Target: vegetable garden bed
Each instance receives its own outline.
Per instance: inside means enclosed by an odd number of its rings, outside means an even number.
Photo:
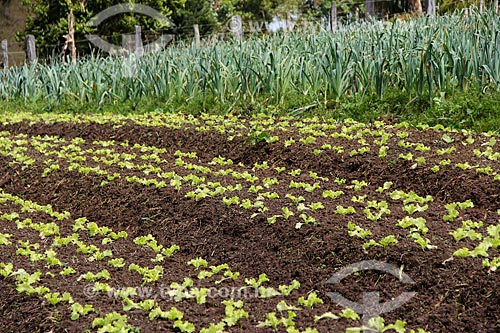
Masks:
[[[421,332],[497,332],[500,327],[500,281],[497,270],[500,265],[500,169],[497,135],[422,126],[416,129],[400,124],[342,122],[261,117],[252,118],[150,114],[143,116],[93,116],[34,115],[22,114],[0,116],[0,284],[3,296],[0,302],[0,326],[4,332],[80,332],[84,331],[117,332],[135,331],[150,332],[360,332],[363,316],[332,302],[328,294],[335,291],[358,303],[363,292],[379,292],[383,302],[396,298],[403,292],[417,293],[402,306],[369,321],[372,331]],[[393,265],[414,281],[405,285],[396,277],[373,270],[354,273],[337,284],[326,283],[340,269],[364,260],[375,260]]]

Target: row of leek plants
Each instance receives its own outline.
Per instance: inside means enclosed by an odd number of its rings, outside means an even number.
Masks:
[[[201,47],[178,45],[140,59],[128,59],[95,55],[74,64],[65,64],[55,61],[49,65],[39,64],[14,68],[0,72],[0,99],[23,99],[27,101],[47,100],[56,102],[69,98],[85,103],[136,101],[153,98],[169,101],[180,98],[186,100],[210,97],[221,103],[252,102],[260,96],[266,96],[275,104],[283,103],[288,96],[298,95],[317,103],[335,100],[347,96],[373,94],[381,96],[390,88],[398,88],[412,96],[435,95],[444,92],[452,94],[454,90],[487,89],[498,90],[500,81],[500,40],[499,35],[500,19],[497,15],[475,13],[466,17],[462,12],[434,18],[425,17],[407,21],[359,23],[342,28],[334,36],[328,33],[275,35],[266,39],[251,39],[240,42],[222,42]]]

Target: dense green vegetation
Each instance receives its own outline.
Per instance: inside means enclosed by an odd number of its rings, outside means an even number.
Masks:
[[[284,17],[289,13],[299,14],[304,18],[318,17],[327,13],[331,5],[332,0],[315,1],[303,0],[269,0],[265,1],[243,0],[221,0],[217,1],[205,0],[143,0],[137,3],[152,8],[169,20],[161,24],[156,20],[146,15],[114,15],[105,20],[98,28],[85,25],[93,17],[115,5],[120,5],[128,1],[118,0],[84,1],[78,0],[22,0],[23,5],[28,9],[29,14],[24,31],[18,37],[23,40],[25,34],[32,34],[36,36],[44,56],[50,56],[50,51],[43,49],[48,46],[51,50],[54,46],[65,43],[64,35],[68,34],[68,15],[72,10],[75,22],[74,26],[76,40],[84,42],[86,34],[96,33],[102,36],[121,38],[121,34],[133,32],[135,25],[139,25],[150,34],[173,33],[179,38],[184,38],[189,35],[193,35],[192,24],[198,24],[202,34],[210,34],[227,29],[228,20],[234,15],[240,15],[246,20],[271,20],[276,16]],[[79,46],[79,53],[86,54],[91,49],[82,42]],[[341,8],[347,9],[352,6],[352,0],[342,2]]]
[[[461,12],[451,15],[434,18],[423,17],[407,21],[358,23],[343,28],[333,35],[329,33],[306,33],[277,34],[267,38],[251,39],[240,42],[229,41],[201,47],[182,45],[169,48],[157,54],[144,56],[140,59],[93,56],[74,65],[55,63],[14,68],[0,73],[0,102],[4,108],[11,109],[27,104],[24,108],[39,109],[43,104],[43,111],[59,110],[80,112],[110,110],[116,112],[144,111],[153,110],[194,112],[289,113],[296,115],[310,112],[366,120],[382,117],[433,123],[442,123],[456,127],[473,127],[480,130],[498,129],[496,103],[500,86],[500,40],[498,35],[500,20],[497,15],[473,13],[470,17]]]

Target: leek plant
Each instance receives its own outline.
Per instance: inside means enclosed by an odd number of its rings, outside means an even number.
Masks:
[[[356,23],[341,27],[333,34],[327,32],[279,34],[240,41],[223,41],[198,47],[191,45],[179,44],[155,54],[149,54],[140,58],[93,55],[74,64],[54,61],[50,64],[25,65],[0,72],[0,100],[23,100],[27,102],[47,101],[57,103],[68,100],[99,105],[107,103],[137,102],[154,99],[168,103],[172,101],[210,100],[223,104],[245,103],[250,106],[258,99],[277,106],[296,96],[313,105],[326,104],[354,96],[375,95],[381,97],[390,89],[398,89],[413,97],[429,96],[431,101],[433,97],[453,95],[454,91],[485,90],[500,90],[500,17],[491,13],[466,15],[460,12],[439,17],[421,17],[406,21],[382,22],[375,21]]]

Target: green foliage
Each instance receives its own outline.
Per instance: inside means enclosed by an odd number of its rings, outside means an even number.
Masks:
[[[373,234],[372,233],[369,229],[364,229],[354,224],[353,222],[349,221],[347,226],[348,228],[348,232],[349,236],[354,237],[358,237],[362,239],[364,239],[369,236]]]
[[[193,259],[187,262],[188,265],[192,265],[193,266],[197,269],[198,269],[201,267],[206,267],[208,266],[208,262],[202,258],[198,257],[198,258]]]
[[[0,233],[0,246],[7,245],[11,245],[12,243],[9,239],[13,236],[10,234],[6,234]]]
[[[38,45],[41,46],[40,50],[48,50],[44,47],[56,45],[64,41],[63,36],[68,33],[68,16],[71,8],[73,10],[75,21],[74,26],[76,40],[85,40],[85,34],[98,34],[102,36],[118,36],[124,33],[133,33],[135,25],[140,25],[144,31],[150,31],[157,34],[162,32],[169,28],[168,26],[161,26],[158,21],[145,15],[117,15],[109,18],[100,24],[97,31],[86,24],[89,20],[100,12],[114,5],[124,3],[116,0],[92,1],[89,2],[72,0],[55,0],[43,1],[37,0],[33,1],[23,0],[23,4],[27,7],[30,15],[27,20],[26,28],[23,34],[19,34],[19,38],[28,33],[32,34],[36,36]],[[140,3],[149,6],[158,11],[167,18],[171,19],[175,11],[179,20],[187,14],[179,11],[184,8],[186,0],[147,0]]]
[[[133,326],[127,323],[128,320],[126,315],[122,315],[116,312],[113,312],[106,314],[104,318],[99,317],[94,319],[92,323],[92,328],[98,328],[97,332],[102,333],[106,332],[113,333],[139,332],[140,332],[140,329]]]
[[[12,263],[8,263],[6,264],[2,262],[0,264],[0,275],[4,278],[6,278],[10,276],[13,272],[13,265]]]
[[[143,283],[154,282],[158,280],[163,274],[163,267],[161,266],[155,266],[155,267],[151,269],[147,267],[140,267],[139,265],[135,264],[130,264],[129,266],[129,270],[131,271],[135,271],[141,275],[143,279]]]
[[[87,303],[84,307],[79,303],[73,303],[71,306],[71,310],[72,310],[71,314],[71,318],[72,320],[76,320],[80,318],[81,316],[85,316],[89,314],[90,312],[94,312],[95,311],[92,305],[88,304]]]
[[[360,318],[358,314],[353,310],[349,308],[346,308],[342,310],[339,315],[341,317],[353,320],[357,320]]]
[[[314,291],[310,293],[309,294],[307,298],[304,298],[303,296],[298,299],[298,303],[306,307],[311,308],[316,304],[323,304],[323,300],[317,296],[316,292]]]
[[[497,129],[499,111],[496,105],[500,75],[495,64],[500,47],[488,38],[478,38],[479,45],[471,44],[478,36],[491,36],[500,25],[498,17],[489,14],[473,15],[465,20],[459,13],[448,17],[419,18],[405,22],[397,21],[392,24],[360,24],[338,31],[333,40],[330,34],[273,36],[268,40],[246,40],[236,46],[231,42],[223,42],[198,48],[170,48],[159,54],[145,56],[139,61],[136,76],[132,80],[123,74],[123,58],[93,58],[69,66],[54,62],[49,66],[43,65],[0,73],[0,95],[0,100],[42,102],[46,109],[82,111],[82,105],[95,111],[102,108],[116,112],[116,104],[120,104],[120,110],[154,110],[160,108],[165,111],[191,110],[195,113],[208,112],[291,112],[306,105],[314,106],[307,112],[366,121],[388,116],[396,121],[407,120],[411,122],[442,123],[458,128]],[[469,59],[470,66],[460,67],[455,59],[458,53],[462,59]],[[42,30],[51,25],[36,24]],[[229,4],[230,11],[236,10],[234,4]],[[22,88],[15,82],[27,82]]]
[[[248,318],[249,314],[243,308],[243,301],[239,300],[235,302],[233,299],[221,302],[225,305],[225,317],[223,320],[229,327],[234,326],[243,318]]]

